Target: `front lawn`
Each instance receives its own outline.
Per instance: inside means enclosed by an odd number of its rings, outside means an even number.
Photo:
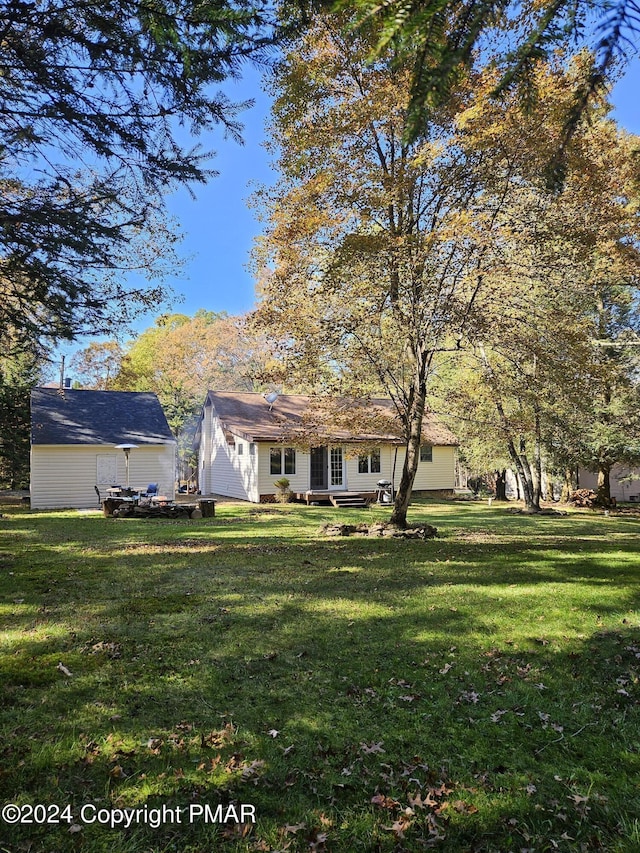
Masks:
[[[16,803],[21,825],[0,821],[0,850],[12,853],[143,853],[231,851],[496,851],[638,851],[640,847],[640,520],[579,512],[563,517],[521,517],[498,505],[421,502],[412,508],[410,519],[436,524],[441,534],[433,541],[325,537],[318,532],[326,521],[384,519],[389,510],[352,511],[300,506],[266,507],[221,503],[214,519],[195,521],[120,520],[75,512],[31,512],[17,506],[0,505],[0,596],[1,618],[0,803]],[[127,819],[131,826],[110,828],[107,822]]]

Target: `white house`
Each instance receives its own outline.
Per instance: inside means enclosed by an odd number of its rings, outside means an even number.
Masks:
[[[620,464],[614,464],[610,473],[610,489],[611,497],[615,498],[617,502],[640,501],[640,469],[630,467]],[[598,474],[580,467],[578,474],[579,488],[597,490]]]
[[[115,445],[127,444],[136,445],[129,453],[129,484],[135,488],[145,488],[151,483],[158,483],[160,492],[173,500],[175,492],[176,443],[157,397],[151,393],[42,388],[34,388],[31,398],[31,442],[30,499],[32,508],[86,508],[99,506],[96,487],[103,497],[106,489],[113,485],[126,485],[127,472],[125,453]]]
[[[276,490],[273,482],[285,476],[295,497],[302,500],[326,500],[333,494],[351,492],[371,497],[376,494],[378,481],[386,480],[398,486],[405,453],[400,435],[374,431],[355,435],[336,428],[320,433],[311,431],[305,419],[311,399],[301,395],[279,395],[271,405],[262,394],[210,391],[205,401],[196,435],[196,445],[199,452],[199,487],[202,494],[218,494],[256,502],[272,501]],[[423,441],[414,491],[449,491],[454,489],[458,440],[433,415],[426,415],[423,427]],[[390,401],[376,400],[371,405],[390,411]]]

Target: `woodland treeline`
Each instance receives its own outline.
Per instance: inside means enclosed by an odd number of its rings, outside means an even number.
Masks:
[[[363,401],[382,393],[393,399],[408,450],[392,518],[404,525],[419,453],[421,419],[428,408],[440,412],[460,437],[469,465],[477,471],[510,466],[518,472],[528,508],[539,508],[542,466],[568,479],[579,463],[598,470],[605,498],[612,464],[640,461],[638,317],[640,143],[611,120],[606,88],[618,64],[635,52],[635,5],[584,4],[401,4],[215,4],[148,7],[118,0],[71,19],[62,3],[12,4],[5,25],[6,101],[23,124],[4,114],[2,334],[6,343],[2,363],[4,475],[15,483],[24,473],[24,437],[25,393],[37,378],[39,365],[59,340],[121,331],[138,310],[158,309],[167,295],[161,277],[174,263],[175,234],[164,213],[164,196],[174,186],[208,179],[205,155],[177,144],[174,118],[198,130],[217,123],[239,133],[236,108],[211,88],[252,59],[264,62],[273,108],[270,135],[278,181],[253,199],[264,224],[252,258],[258,289],[256,311],[247,319],[200,311],[194,318],[163,312],[155,325],[130,343],[94,344],[78,356],[74,367],[85,386],[156,390],[178,435],[210,387],[260,390],[271,385]],[[129,271],[146,271],[152,284],[131,288]]]

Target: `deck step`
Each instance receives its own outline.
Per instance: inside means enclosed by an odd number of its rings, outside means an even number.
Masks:
[[[330,494],[329,499],[334,506],[338,508],[367,508],[368,504],[361,494],[353,493],[343,493],[341,494]]]

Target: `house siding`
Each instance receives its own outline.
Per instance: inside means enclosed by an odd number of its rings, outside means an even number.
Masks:
[[[451,446],[433,446],[432,455],[432,462],[419,462],[413,488],[414,491],[451,490],[455,487],[455,474],[456,448]],[[398,464],[404,464],[404,449],[398,453]],[[398,474],[395,482],[400,482]]]
[[[250,455],[250,442],[238,435],[226,435],[212,405],[206,405],[203,414],[199,444],[199,487],[202,494],[217,494],[259,503],[261,496],[275,495],[274,481],[286,475],[293,493],[306,493],[310,488],[310,452],[296,447],[296,469],[294,474],[270,474],[270,448],[290,445],[264,441],[255,442],[255,455]],[[389,444],[380,444],[381,472],[358,473],[358,456],[362,446],[343,444],[344,484],[338,489],[369,493],[376,493],[378,480],[393,480],[395,456],[395,486],[399,483],[405,456],[404,448]],[[454,490],[455,480],[456,448],[452,446],[433,446],[433,462],[419,462],[414,490]],[[243,443],[243,454],[237,454],[238,443]]]
[[[640,469],[636,468],[632,469],[616,463],[612,468],[610,476],[610,483],[611,497],[619,501],[629,501],[631,496],[635,497],[640,494]],[[579,469],[579,488],[596,490],[598,477],[597,473],[589,471],[585,469]]]
[[[255,502],[259,501],[258,478],[258,450],[255,456],[250,455],[249,441],[234,435],[235,445],[229,444],[217,418],[209,407],[205,416],[205,423],[200,444],[200,453],[201,477],[200,486],[201,492],[208,494],[219,494]],[[238,454],[238,448],[241,443],[243,447],[243,454]]]
[[[114,473],[114,483],[124,484],[126,480],[125,460],[123,452],[110,446],[94,445],[33,445],[31,449],[31,475],[30,498],[32,509],[67,508],[88,508],[97,507],[96,484],[103,495],[109,483],[97,484],[98,457],[116,457],[114,466],[107,464],[103,470],[110,466]],[[175,493],[175,444],[139,447],[130,453],[130,484],[136,488],[145,488],[150,482],[158,482],[160,492],[173,500]]]
[[[303,492],[309,490],[310,464],[310,454],[304,450],[296,448],[296,455],[295,474],[285,474],[275,475],[270,473],[270,451],[271,447],[281,448],[283,446],[275,443],[261,442],[257,444],[257,457],[259,461],[258,495],[273,495],[277,491],[273,482],[285,476],[290,482],[290,489],[294,492]]]
[[[349,490],[359,492],[376,492],[378,481],[383,480],[391,481],[392,477],[393,461],[395,447],[390,445],[380,445],[380,453],[381,471],[372,473],[359,473],[358,468],[359,449],[347,446],[345,449],[346,455],[346,466],[347,472],[346,485]],[[396,462],[396,482],[401,471],[401,467]]]

